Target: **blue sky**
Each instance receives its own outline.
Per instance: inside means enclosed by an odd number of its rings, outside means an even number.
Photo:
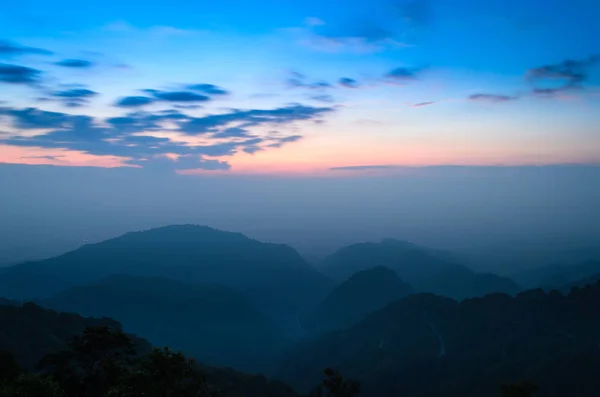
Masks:
[[[506,164],[599,163],[600,87],[600,28],[596,21],[600,6],[595,0],[424,0],[218,1],[107,1],[96,3],[70,1],[8,0],[3,3],[0,22],[0,162],[70,166],[139,167],[182,173],[338,173],[346,167],[350,175],[374,165]]]

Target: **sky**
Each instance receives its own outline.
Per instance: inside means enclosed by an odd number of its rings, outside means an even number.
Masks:
[[[600,186],[600,24],[600,3],[595,0],[302,0],[141,1],[3,0],[0,13],[0,265],[48,256],[130,231],[179,223],[196,223],[244,233],[263,240],[291,244],[309,259],[319,259],[348,243],[391,237],[476,255],[474,267],[508,273],[510,269],[559,261],[557,252],[580,252],[579,259],[600,246]]]
[[[513,165],[600,162],[598,127],[600,120],[600,28],[596,20],[600,7],[596,0],[329,0],[292,2],[279,0],[155,1],[107,0],[98,4],[68,0],[6,0],[0,14],[0,162],[67,166],[134,167],[185,174],[347,175],[384,171],[391,166],[468,165]]]

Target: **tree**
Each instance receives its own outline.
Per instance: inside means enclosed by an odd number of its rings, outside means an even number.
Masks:
[[[24,373],[19,375],[14,379],[12,381],[0,386],[0,397],[64,397],[65,395],[57,382],[46,376],[35,374]]]
[[[534,396],[538,389],[538,387],[532,383],[527,381],[506,385],[501,386],[501,393],[502,397],[530,397]]]
[[[149,355],[141,360],[131,372],[126,380],[122,384],[111,390],[110,395],[114,397],[132,397],[136,396],[153,397],[211,397],[216,396],[216,392],[209,387],[204,376],[193,359],[189,359],[179,352],[175,352],[167,348],[153,350]]]
[[[311,393],[311,397],[357,397],[360,393],[360,384],[353,380],[346,379],[341,375],[339,371],[329,368],[327,368],[323,371],[324,375],[324,379],[321,385],[320,385]]]
[[[10,352],[4,350],[0,350],[0,383],[13,379],[18,376],[21,370],[14,357]]]
[[[82,336],[74,339],[69,345],[67,350],[62,352],[48,355],[40,363],[39,368],[42,372],[52,374],[62,386],[68,395],[75,395],[83,397],[95,397],[104,396],[113,385],[118,384],[127,372],[127,368],[132,365],[134,354],[133,343],[131,339],[121,331],[103,327],[87,327]]]

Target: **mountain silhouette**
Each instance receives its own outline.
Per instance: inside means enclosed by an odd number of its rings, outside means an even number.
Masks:
[[[160,346],[165,345],[185,351],[202,362],[213,365],[226,366],[254,371],[263,370],[281,343],[279,330],[253,307],[244,295],[229,287],[214,285],[195,285],[157,277],[141,277],[118,275],[87,285],[74,287],[39,302],[43,306],[62,311],[79,313],[86,316],[114,318],[122,324],[127,331],[145,336],[151,343]]]
[[[297,314],[304,308],[317,303],[324,297],[333,285],[332,281],[312,267],[292,248],[281,244],[263,243],[249,238],[240,233],[224,232],[204,226],[190,225],[178,225],[125,234],[119,237],[94,244],[89,244],[54,258],[17,265],[7,269],[0,276],[0,296],[17,299],[45,298],[71,287],[89,283],[116,274],[140,276],[164,277],[187,282],[209,284],[221,284],[234,287],[245,293],[255,306],[283,324],[295,330]]]
[[[514,277],[522,286],[529,288],[543,288],[547,289],[554,288],[562,288],[578,282],[579,281],[600,274],[600,260],[589,260],[578,264],[564,265],[554,265],[541,267],[516,274]]]
[[[594,396],[600,386],[597,370],[600,360],[597,336],[600,332],[600,318],[597,313],[600,302],[600,282],[591,286],[573,289],[569,295],[563,295],[555,290],[547,293],[540,289],[523,292],[514,297],[504,294],[494,294],[460,301],[429,294],[411,295],[376,312],[349,329],[323,336],[319,339],[298,345],[279,366],[278,377],[304,392],[319,376],[318,367],[335,367],[349,377],[359,380],[364,387],[362,396],[403,395],[427,396],[435,395],[472,397],[497,394],[497,385],[527,379],[540,386],[540,396]]]
[[[368,314],[382,308],[387,304],[397,300],[413,292],[413,288],[408,284],[403,282],[393,270],[382,266],[361,271],[353,275],[347,280],[335,288],[309,317],[306,322],[310,328],[318,332],[324,332],[347,327],[361,320]]]
[[[495,292],[516,293],[520,288],[510,279],[491,274],[477,274],[469,268],[454,261],[452,255],[443,251],[434,250],[423,248],[408,242],[391,239],[385,239],[378,243],[361,243],[342,248],[324,260],[320,268],[325,274],[336,280],[343,280],[356,272],[379,266],[387,267],[395,271],[400,278],[410,284],[419,292],[429,292],[460,299],[467,297],[479,296]]]

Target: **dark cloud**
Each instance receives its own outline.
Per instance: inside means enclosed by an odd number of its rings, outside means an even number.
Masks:
[[[72,119],[72,116],[62,113],[45,111],[34,108],[17,109],[11,108],[0,108],[0,115],[10,116],[12,118],[13,126],[20,129],[53,129],[66,127]]]
[[[154,103],[155,99],[143,96],[129,96],[127,97],[123,97],[117,100],[114,106],[126,108],[135,108],[145,106]]]
[[[192,85],[188,85],[186,88],[190,90],[199,92],[208,95],[225,95],[229,94],[229,92],[215,85],[211,84],[194,84]]]
[[[53,52],[39,48],[23,46],[16,43],[4,40],[0,40],[0,57],[12,57],[24,55],[52,55]]]
[[[584,84],[589,78],[590,69],[600,61],[600,56],[595,55],[582,60],[566,60],[557,64],[551,64],[527,70],[526,77],[534,87],[533,90],[534,94],[543,94],[550,95],[565,90],[582,89]]]
[[[291,72],[292,77],[287,80],[288,85],[293,88],[304,88],[318,90],[322,90],[333,87],[329,82],[323,81],[307,82],[306,76],[297,72]]]
[[[473,101],[486,102],[490,102],[495,103],[513,101],[519,99],[517,96],[499,95],[494,94],[476,93],[478,94],[473,94],[468,97],[469,100]]]
[[[151,89],[146,89],[145,92],[153,96],[157,100],[169,102],[204,102],[212,100],[209,96],[200,94],[190,91],[163,91]]]
[[[416,103],[412,105],[410,106],[414,108],[415,108],[428,106],[437,103],[433,101],[427,101],[429,102],[424,102]]]
[[[382,26],[378,23],[372,20],[359,19],[350,21],[340,25],[319,25],[314,28],[314,32],[321,37],[340,44],[344,44],[360,42],[368,44],[378,44],[382,42],[388,41],[396,37],[397,33],[392,30]]]
[[[329,103],[334,103],[335,101],[335,100],[332,95],[328,95],[322,94],[324,95],[315,95],[310,97],[310,99],[320,102]]]
[[[344,87],[349,88],[357,88],[359,87],[359,83],[355,79],[344,77],[343,77],[339,79],[338,84]]]
[[[245,148],[244,147],[243,151],[249,154],[253,154],[257,152],[265,150],[261,147],[257,146],[249,146]]]
[[[213,115],[208,115],[203,117],[193,118],[180,124],[180,130],[186,134],[195,135],[216,132],[221,128],[227,127],[233,123],[242,123],[242,128],[253,126],[271,124],[287,124],[299,121],[316,119],[334,110],[332,107],[315,107],[300,105],[292,105],[285,107],[265,110],[261,109],[243,110],[234,110],[228,113]]]
[[[567,88],[563,87],[561,88],[536,88],[532,89],[532,93],[535,95],[546,96],[551,96],[560,92],[567,90]]]
[[[283,144],[296,142],[304,138],[300,135],[292,135],[290,136],[283,137],[272,139],[276,142],[274,142],[268,145],[267,146],[271,148],[279,148],[285,145]]]
[[[299,105],[295,105],[282,108],[270,109],[233,110],[228,113],[195,118],[173,109],[154,112],[133,112],[122,116],[99,120],[86,116],[47,111],[33,108],[21,109],[0,106],[0,115],[7,117],[14,127],[23,130],[47,130],[34,136],[29,132],[21,136],[5,135],[0,138],[0,144],[27,147],[74,150],[94,155],[110,155],[128,159],[128,163],[146,168],[166,170],[201,169],[210,170],[225,170],[231,168],[227,162],[215,159],[207,159],[202,156],[216,157],[229,156],[241,151],[248,153],[255,153],[269,147],[273,148],[302,139],[301,135],[269,137],[265,138],[248,134],[245,128],[265,124],[283,124],[312,119],[332,110],[328,108],[316,108]],[[182,128],[191,128],[190,124],[211,133],[209,140],[203,146],[151,135],[156,131],[182,132]],[[174,130],[174,124],[180,129]],[[67,97],[75,95],[64,94]]]
[[[388,72],[385,77],[389,79],[402,81],[409,80],[415,80],[422,69],[401,67],[397,67]]]
[[[203,106],[199,105],[186,105],[176,104],[173,106],[177,109],[186,110],[195,110],[203,108]]]
[[[43,155],[39,156],[23,156],[19,158],[26,159],[41,159],[56,160],[66,157],[65,155]]]
[[[242,128],[236,127],[232,127],[216,133],[211,136],[214,138],[220,139],[225,138],[248,138],[253,136],[246,130]]]
[[[51,93],[51,96],[55,97],[62,101],[65,106],[72,107],[80,107],[86,105],[90,99],[98,95],[98,93],[94,91],[90,90],[86,88],[73,88]]]
[[[95,65],[94,64],[94,63],[90,61],[81,59],[65,59],[55,63],[56,65],[64,67],[73,68],[89,68]]]
[[[42,72],[36,69],[18,65],[6,64],[0,63],[0,83],[20,84],[24,84],[29,85],[37,83],[39,80]]]

